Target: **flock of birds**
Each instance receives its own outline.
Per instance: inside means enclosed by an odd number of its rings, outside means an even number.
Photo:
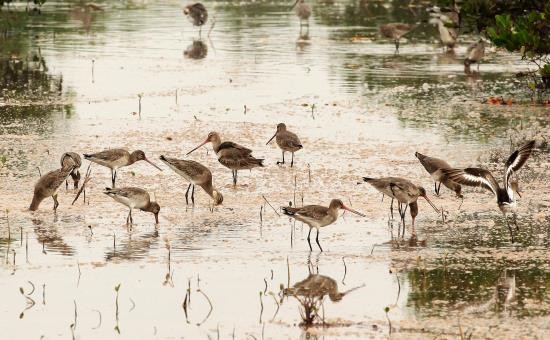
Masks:
[[[451,167],[446,161],[418,153],[414,154],[434,180],[434,192],[439,196],[441,184],[455,192],[458,197],[462,198],[461,185],[485,188],[496,196],[498,205],[504,215],[514,212],[516,207],[515,192],[519,195],[518,182],[512,180],[512,176],[525,164],[535,146],[535,141],[529,141],[510,155],[505,164],[503,187],[499,185],[494,176],[487,170],[479,168],[470,168],[460,169]],[[153,201],[146,190],[135,187],[116,188],[117,170],[139,161],[145,161],[161,171],[163,170],[145,156],[144,151],[138,150],[131,153],[124,149],[110,149],[96,153],[83,155],[84,159],[110,169],[112,187],[105,188],[104,193],[116,201],[125,205],[130,209],[125,223],[133,224],[132,211],[136,209],[152,213],[157,224],[160,207],[158,203]],[[393,219],[393,201],[397,200],[404,238],[406,212],[409,207],[412,220],[412,231],[414,236],[414,223],[418,213],[418,198],[422,197],[438,212],[437,208],[430,200],[425,189],[405,178],[395,177],[372,178],[364,176],[363,181],[368,183],[384,195],[391,197],[390,211]],[[41,202],[48,197],[53,197],[55,211],[58,207],[57,194],[59,188],[71,175],[76,190],[81,177],[79,170],[82,164],[80,155],[73,152],[65,152],[61,158],[61,168],[50,172],[41,177],[36,184],[30,210],[37,210]],[[210,143],[220,163],[232,171],[233,187],[237,185],[238,171],[264,166],[263,159],[254,158],[251,149],[230,141],[222,141],[218,132],[210,132],[202,143],[187,153],[188,155],[204,145]],[[191,202],[195,203],[195,186],[201,187],[212,199],[215,206],[223,203],[223,194],[213,186],[211,171],[205,166],[193,160],[171,158],[161,155],[159,159],[175,172],[189,182],[185,196],[187,205],[191,189]],[[327,207],[318,205],[292,206],[283,207],[282,211],[287,215],[310,226],[307,241],[312,250],[310,239],[312,229],[317,229],[316,242],[322,252],[319,240],[319,229],[337,221],[339,210],[346,210],[363,217],[366,215],[347,207],[340,199],[333,199]],[[290,151],[291,157],[290,167],[294,166],[294,154],[304,147],[296,134],[289,131],[284,123],[279,123],[274,135],[268,140],[267,145],[274,139],[282,152],[282,161],[277,161],[277,165],[285,164],[285,153]],[[459,12],[456,6],[452,11],[444,13],[439,9],[434,10],[442,41],[448,48],[453,48],[457,38],[456,31],[446,26],[446,22],[459,23]],[[393,39],[398,53],[400,39],[416,26],[402,23],[391,23],[380,26],[380,31],[383,36]],[[184,13],[194,25],[202,27],[208,19],[208,13],[206,7],[198,2],[184,8]],[[306,23],[311,15],[311,9],[304,0],[296,0],[294,6],[302,28],[302,22]],[[477,45],[468,50],[465,66],[479,61],[483,55],[484,45],[482,40]],[[506,217],[506,221],[513,243],[514,235]]]

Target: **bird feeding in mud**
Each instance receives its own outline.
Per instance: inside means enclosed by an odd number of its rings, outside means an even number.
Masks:
[[[393,40],[395,44],[395,54],[399,53],[399,49],[400,39],[414,28],[415,28],[415,25],[403,23],[389,23],[380,26],[379,31],[382,36]]]
[[[266,145],[270,143],[275,137],[277,144],[282,151],[282,162],[277,161],[277,165],[285,163],[284,156],[286,152],[291,152],[292,157],[291,160],[291,167],[293,166],[294,160],[294,153],[299,150],[303,148],[302,144],[300,140],[296,134],[288,131],[284,123],[279,123],[277,126],[277,130],[275,134],[267,141]]]
[[[470,73],[470,65],[477,62],[477,69],[479,72],[479,66],[484,56],[485,52],[485,42],[481,38],[479,41],[473,44],[468,47],[466,52],[466,56],[464,60],[464,73]]]
[[[310,227],[307,239],[311,251],[312,249],[310,239],[311,230],[315,228],[317,229],[316,242],[322,252],[323,250],[319,242],[319,229],[334,223],[337,219],[339,209],[346,210],[363,217],[366,215],[345,206],[341,200],[337,199],[332,199],[328,208],[326,207],[318,205],[309,205],[301,207],[282,207],[283,213],[291,217],[308,225]]]
[[[203,4],[199,3],[195,3],[187,6],[182,10],[184,14],[193,25],[199,27],[199,36],[201,35],[201,31],[202,27],[208,19],[208,12],[206,8]]]
[[[153,213],[155,218],[155,223],[158,224],[158,215],[160,211],[160,206],[157,202],[151,201],[149,193],[141,188],[131,187],[120,188],[116,189],[107,187],[103,193],[112,198],[116,201],[125,205],[129,208],[129,213],[127,217],[126,224],[131,226],[133,223],[132,212],[134,208],[147,212]]]
[[[371,185],[380,192],[392,198],[390,209],[393,219],[393,201],[394,199],[398,201],[398,209],[401,219],[403,227],[402,235],[404,236],[405,228],[405,216],[407,208],[410,207],[410,214],[412,218],[412,224],[413,236],[415,233],[415,219],[418,214],[418,206],[417,201],[419,197],[423,197],[432,207],[435,211],[439,213],[439,211],[427,196],[425,189],[412,183],[412,182],[406,179],[398,177],[385,177],[374,179],[376,178],[363,177],[363,180]]]
[[[115,186],[117,171],[119,168],[131,165],[138,161],[144,160],[159,170],[163,170],[148,159],[142,150],[137,150],[131,153],[124,149],[109,149],[93,154],[84,154],[84,158],[97,164],[107,167],[111,169],[111,177],[113,189]]]
[[[312,13],[311,7],[304,1],[306,0],[296,0],[291,9],[295,9],[296,16],[299,18],[300,24],[300,34],[302,31],[303,26],[305,22],[305,24],[307,28],[307,31],[309,31],[309,19]]]
[[[191,199],[193,205],[194,203],[194,197],[195,185],[200,186],[214,201],[214,205],[221,205],[223,201],[223,195],[212,186],[212,173],[207,167],[195,161],[189,160],[183,160],[172,158],[168,158],[161,154],[160,159],[179,175],[190,182],[185,195],[186,203],[188,205],[188,196],[190,188],[192,188]]]
[[[252,150],[238,144],[229,141],[221,142],[221,138],[217,132],[210,132],[204,142],[199,145],[187,153],[187,156],[207,143],[212,143],[213,149],[217,156],[219,162],[227,168],[231,169],[233,177],[233,184],[236,188],[238,170],[249,169],[257,167],[263,167],[263,159],[258,159],[252,156]]]
[[[82,163],[80,155],[74,152],[65,152],[62,156],[60,162],[61,166],[63,167],[65,162],[73,162],[74,164],[73,170],[71,171],[70,175],[73,180],[74,188],[74,189],[78,189],[79,182],[81,177],[79,170],[79,167],[80,169]],[[69,182],[65,181],[66,185],[66,190],[68,187],[68,183]]]
[[[430,175],[434,181],[434,190],[436,195],[440,196],[440,188],[442,184],[449,189],[455,192],[456,196],[463,199],[463,195],[461,193],[461,185],[453,181],[447,176],[443,174],[442,169],[451,169],[452,167],[445,161],[441,159],[424,155],[418,152],[415,152],[415,156]]]
[[[516,230],[519,231],[516,219],[515,212],[517,208],[517,203],[514,197],[514,191],[519,191],[518,185],[512,183],[511,177],[524,165],[534,149],[535,141],[533,140],[526,143],[516,150],[510,155],[505,163],[503,183],[503,187],[500,186],[490,171],[480,168],[450,169],[444,169],[443,173],[448,176],[454,181],[464,185],[476,187],[481,187],[489,191],[495,195],[499,209],[503,213],[507,226],[509,230],[512,242],[514,242],[514,235],[507,218],[507,214],[512,213],[514,216],[514,221],[516,226]]]
[[[62,183],[64,182],[74,169],[75,165],[74,161],[71,159],[66,159],[63,163],[62,168],[49,172],[41,177],[35,184],[33,198],[29,208],[32,211],[36,211],[43,200],[48,197],[52,197],[54,203],[53,210],[56,211],[59,204],[57,197],[57,192]]]

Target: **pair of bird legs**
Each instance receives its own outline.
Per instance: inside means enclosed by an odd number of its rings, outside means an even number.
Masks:
[[[302,35],[303,26],[306,26],[307,27],[306,34],[307,36],[309,33],[309,21],[306,21],[305,25],[301,19],[300,22],[300,31],[299,33],[301,37]]]
[[[285,160],[284,157],[285,153],[286,152],[282,151],[282,162],[278,161],[277,160],[276,164],[279,165],[285,164]],[[293,167],[294,156],[294,152],[291,152],[292,156],[291,161],[291,167]]]
[[[404,239],[405,229],[405,216],[408,206],[408,204],[399,202],[398,205],[398,211],[401,219],[403,230],[401,235]],[[390,206],[391,218],[393,221],[393,205],[394,199],[393,197]],[[412,222],[413,230],[412,232],[414,236],[415,235],[414,224],[414,217],[413,219],[413,224]],[[398,228],[398,236],[399,238],[399,233],[400,231]]]
[[[394,39],[395,47],[396,48],[394,53],[395,55],[399,54],[399,48],[400,44],[399,39],[396,39],[395,41]]]
[[[508,227],[511,239],[512,244],[513,243],[515,242],[514,237],[513,231],[510,225],[506,214],[503,214],[506,222],[507,227]],[[519,232],[519,227],[517,223],[517,216],[514,212],[513,215],[513,221],[516,228],[516,231]]]
[[[129,213],[127,217],[126,223],[127,227],[129,225],[133,225],[132,210],[131,208],[129,211]]]
[[[322,252],[323,250],[319,242],[319,228],[315,228],[317,229],[316,242],[319,247],[320,251]],[[311,230],[314,229],[310,227],[307,239],[310,249],[310,251],[312,251],[312,247],[311,245],[310,238]]]
[[[188,196],[190,188],[192,187],[191,197],[192,205],[194,205],[194,193],[195,185],[194,185],[191,183],[190,183],[187,189],[185,196],[186,201],[186,205],[188,205]]]

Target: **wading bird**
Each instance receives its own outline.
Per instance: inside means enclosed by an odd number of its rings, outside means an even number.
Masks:
[[[441,43],[448,49],[453,49],[457,41],[458,37],[458,32],[454,29],[447,27],[441,19],[438,19],[437,22]]]
[[[477,68],[479,72],[479,66],[484,56],[485,52],[485,43],[482,38],[479,41],[473,44],[468,47],[466,53],[466,57],[464,60],[464,68],[465,66],[464,73],[470,73],[470,65],[477,62]]]
[[[48,197],[52,197],[54,202],[54,212],[59,205],[57,198],[57,192],[62,183],[66,180],[75,167],[75,162],[71,159],[66,159],[63,163],[62,168],[49,172],[41,177],[35,184],[33,198],[29,208],[32,211],[36,211],[43,200]]]
[[[90,161],[103,166],[107,167],[111,169],[111,176],[113,189],[115,185],[117,173],[117,169],[127,166],[131,165],[138,161],[143,160],[147,162],[159,170],[162,171],[159,167],[147,159],[144,152],[140,150],[136,150],[130,154],[127,150],[121,149],[109,149],[93,154],[84,154],[84,158]]]
[[[507,214],[511,213],[515,216],[515,212],[517,208],[517,203],[514,197],[514,193],[515,189],[519,190],[516,183],[513,187],[511,179],[512,175],[520,169],[524,165],[534,149],[535,141],[533,140],[526,143],[512,153],[507,160],[505,164],[503,183],[505,187],[501,187],[493,176],[490,171],[480,168],[450,169],[444,169],[443,173],[448,176],[454,181],[464,185],[476,187],[482,187],[488,190],[495,195],[499,209],[503,214],[505,218],[507,226],[509,230],[512,242],[514,242],[514,235],[507,218]],[[514,217],[516,226],[516,230],[520,230]]]
[[[396,48],[395,53],[399,53],[399,44],[400,38],[410,32],[415,26],[410,24],[402,23],[390,23],[379,26],[379,31],[381,35],[385,37],[393,40]]]
[[[79,181],[81,177],[79,170],[80,167],[82,163],[80,155],[74,152],[65,152],[62,156],[60,162],[62,167],[63,167],[65,162],[69,161],[74,163],[74,166],[72,171],[70,175],[73,180],[74,184],[74,189],[78,188]],[[66,186],[66,190],[68,187],[68,183],[69,182],[65,181]]]
[[[302,29],[304,22],[307,27],[307,31],[309,31],[309,19],[312,13],[311,8],[306,2],[305,4],[305,0],[296,0],[295,4],[290,8],[292,9],[296,8],[295,9],[296,14],[300,21],[300,31],[301,33]]]
[[[206,8],[202,3],[197,3],[186,6],[183,11],[184,14],[194,26],[199,26],[199,36],[201,35],[201,31],[202,27],[206,22],[208,18],[208,12]]]
[[[155,223],[158,224],[158,216],[160,209],[160,205],[156,202],[151,201],[149,193],[141,188],[132,187],[128,187],[116,189],[107,187],[103,193],[112,198],[116,201],[125,205],[129,208],[129,213],[127,217],[126,224],[133,225],[132,210],[135,208],[139,209],[143,211],[153,213],[155,217]]]
[[[318,239],[319,235],[319,228],[327,226],[335,222],[338,216],[338,210],[341,209],[349,211],[360,216],[365,217],[365,215],[349,208],[345,206],[341,200],[337,199],[332,199],[328,208],[320,205],[309,205],[301,207],[282,207],[284,214],[289,216],[308,225],[310,227],[307,239],[311,251],[312,249],[310,241],[310,236],[312,228],[317,228],[316,242],[322,252],[323,251]]]
[[[236,187],[237,181],[237,170],[250,169],[257,167],[263,167],[263,159],[257,159],[252,156],[252,150],[235,143],[228,141],[222,143],[219,134],[216,132],[210,132],[204,142],[199,145],[187,153],[187,156],[202,146],[208,143],[212,143],[213,149],[217,156],[219,162],[226,167],[232,170],[234,188]]]
[[[462,198],[464,197],[461,193],[461,185],[453,181],[447,176],[443,174],[442,169],[451,169],[452,167],[445,161],[441,159],[427,156],[422,154],[418,152],[414,152],[416,157],[430,175],[434,181],[434,190],[436,195],[440,196],[440,188],[442,184],[449,189],[455,192],[457,197]]]
[[[160,159],[179,175],[190,182],[185,195],[186,203],[188,205],[188,196],[190,188],[192,187],[191,200],[194,205],[194,197],[195,185],[200,185],[207,194],[213,198],[215,206],[223,202],[223,195],[212,186],[212,173],[207,167],[195,161],[189,160],[182,160],[173,158],[169,158],[162,155],[161,154]]]
[[[285,163],[284,157],[285,151],[291,152],[292,156],[291,163],[291,168],[293,165],[294,157],[294,153],[299,150],[303,148],[302,144],[300,140],[297,135],[287,130],[285,123],[279,123],[277,126],[277,130],[275,134],[267,141],[266,145],[270,143],[273,138],[276,138],[276,142],[279,147],[282,151],[282,162],[277,161],[277,165]]]

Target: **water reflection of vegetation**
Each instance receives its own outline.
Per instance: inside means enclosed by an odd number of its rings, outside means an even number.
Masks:
[[[498,313],[505,310],[511,314],[520,317],[525,316],[546,315],[550,314],[550,297],[547,293],[550,288],[550,272],[544,264],[533,261],[526,261],[511,263],[478,261],[473,266],[471,260],[447,260],[439,263],[437,268],[425,269],[419,266],[408,272],[408,278],[411,288],[408,299],[408,305],[424,316],[440,316],[458,310],[466,311],[470,313]]]

